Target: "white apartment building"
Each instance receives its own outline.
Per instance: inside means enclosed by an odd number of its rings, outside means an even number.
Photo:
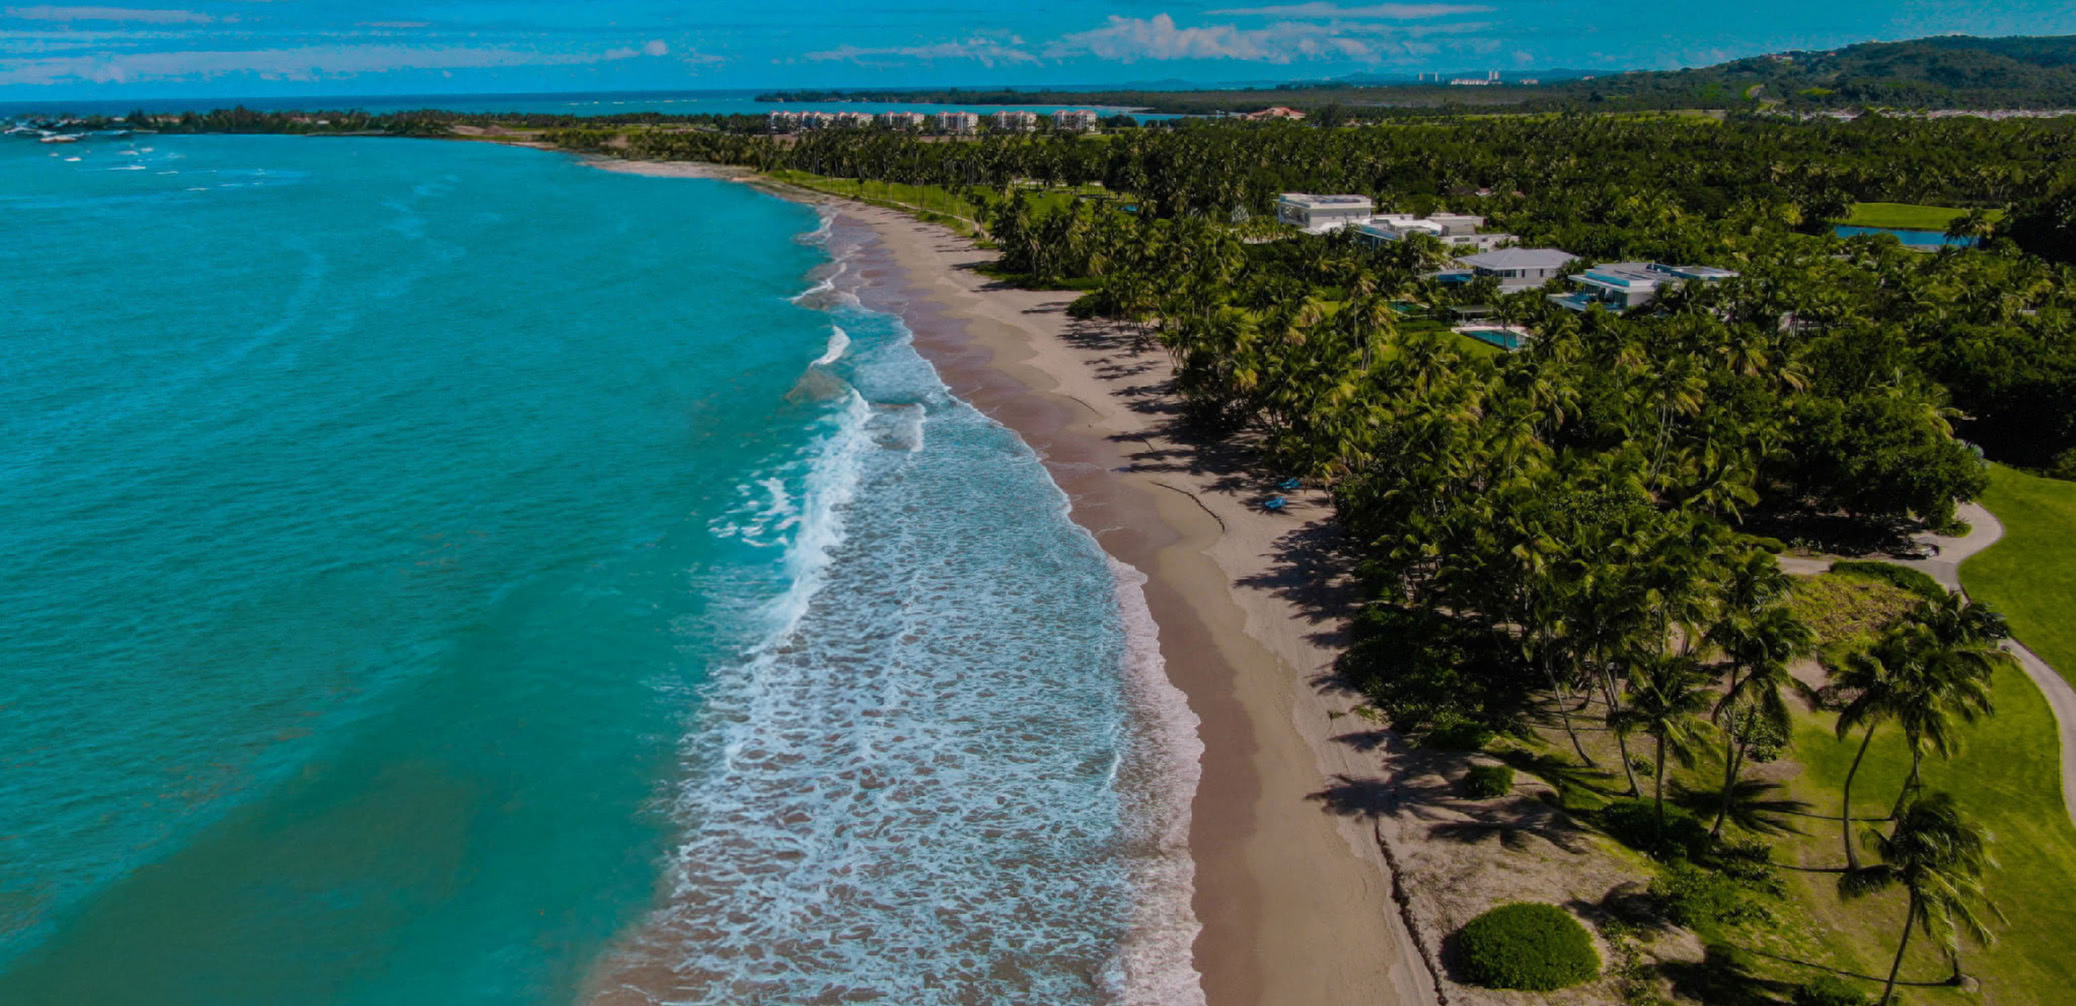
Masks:
[[[979,127],[979,116],[975,113],[959,111],[941,111],[934,114],[934,123],[939,132],[956,135],[970,135],[976,133]]]
[[[1098,113],[1092,110],[1078,109],[1063,109],[1055,112],[1052,118],[1055,127],[1063,131],[1080,133],[1092,131],[1097,128]]]
[[[1025,110],[1001,110],[990,114],[989,125],[992,130],[1000,132],[1025,132],[1034,130],[1039,122],[1036,113]]]

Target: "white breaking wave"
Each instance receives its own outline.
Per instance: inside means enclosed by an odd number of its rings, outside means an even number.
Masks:
[[[1195,865],[1189,842],[1193,801],[1201,779],[1201,721],[1168,676],[1160,650],[1158,629],[1144,596],[1145,574],[1106,555],[1117,584],[1116,595],[1126,632],[1125,681],[1136,714],[1129,759],[1120,766],[1119,782],[1129,805],[1138,809],[1127,825],[1151,852],[1135,860],[1133,887],[1139,896],[1133,923],[1116,961],[1124,979],[1117,998],[1126,1006],[1201,1006],[1205,1001],[1200,975],[1192,965],[1193,944],[1202,927],[1193,909]]]
[[[825,366],[833,363],[842,356],[844,351],[850,344],[850,338],[848,334],[842,327],[831,325],[831,334],[824,354],[813,361],[814,365]]]
[[[709,524],[716,535],[785,550],[778,596],[730,608],[730,583],[702,584],[722,619],[762,627],[740,654],[711,665],[681,747],[684,779],[670,807],[682,834],[667,869],[668,897],[630,953],[652,1002],[694,1005],[872,1001],[921,1006],[1040,1002],[1051,1006],[1202,1006],[1191,950],[1197,932],[1188,833],[1202,747],[1194,714],[1166,676],[1138,572],[1113,562],[1068,518],[1069,502],[1032,452],[1005,429],[951,396],[895,318],[845,308],[814,371],[841,374],[845,397],[802,458],[742,481],[735,506]]]

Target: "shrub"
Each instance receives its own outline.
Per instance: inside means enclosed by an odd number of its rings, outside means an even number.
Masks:
[[[1493,908],[1467,924],[1456,934],[1456,955],[1467,981],[1485,987],[1546,991],[1570,987],[1595,977],[1600,969],[1600,958],[1586,930],[1570,913],[1555,905],[1538,903],[1513,903]]]
[[[1933,578],[1920,570],[1884,562],[1851,560],[1835,562],[1830,572],[1884,582],[1922,597],[1934,600],[1943,599],[1948,591]]]
[[[1772,862],[1772,848],[1762,839],[1750,838],[1742,840],[1727,840],[1718,844],[1709,857],[1707,864],[1747,889],[1773,895],[1780,895],[1783,891],[1777,865]]]
[[[1444,714],[1425,735],[1425,743],[1429,746],[1445,750],[1462,751],[1475,751],[1483,749],[1493,736],[1493,731],[1487,726],[1453,714]]]
[[[1707,851],[1710,841],[1707,828],[1689,812],[1669,803],[1665,805],[1663,833],[1659,834],[1655,804],[1648,799],[1628,798],[1610,802],[1597,813],[1598,821],[1603,830],[1622,844],[1662,859],[1699,857]]]
[[[1667,919],[1679,925],[1696,929],[1720,923],[1762,922],[1771,917],[1764,907],[1750,900],[1736,881],[1729,876],[1682,861],[1673,863],[1651,883],[1650,892],[1659,902]]]
[[[1474,799],[1489,799],[1507,795],[1511,792],[1514,779],[1514,770],[1508,765],[1474,765],[1461,782],[1464,795]]]
[[[1792,999],[1793,1006],[1866,1006],[1867,997],[1851,984],[1835,976],[1825,975],[1797,988]]]

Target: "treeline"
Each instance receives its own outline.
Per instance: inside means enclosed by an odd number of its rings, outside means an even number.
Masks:
[[[1963,433],[2013,464],[2076,467],[2076,422],[2062,402],[2076,401],[2076,362],[2066,269],[2028,255],[1994,252],[1939,256],[1827,241],[1821,235],[1857,201],[1890,200],[1980,207],[2017,206],[2006,232],[2042,254],[2068,254],[2076,228],[2075,121],[1873,120],[1800,124],[1753,118],[1720,123],[1567,116],[1545,119],[1496,119],[1343,131],[1287,125],[1211,124],[1123,134],[1095,143],[1059,137],[997,137],[945,144],[874,132],[818,132],[791,142],[717,133],[583,129],[556,134],[566,146],[643,158],[689,159],[996,192],[1020,182],[1106,187],[1138,218],[1194,218],[1223,223],[1268,216],[1282,191],[1353,192],[1375,196],[1382,207],[1419,213],[1441,208],[1485,214],[1495,227],[1596,260],[1643,259],[1719,265],[1747,273],[1739,295],[1767,298],[1776,325],[1851,325],[1859,345],[1891,347],[1899,362],[1947,395]],[[1084,257],[1048,241],[1046,280],[1069,279],[1088,267]],[[1106,261],[1131,254],[1132,237],[1109,242]]]

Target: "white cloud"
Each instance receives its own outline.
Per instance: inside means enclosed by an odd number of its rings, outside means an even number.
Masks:
[[[620,48],[597,52],[550,52],[498,47],[438,47],[387,45],[348,45],[340,46],[217,51],[150,52],[11,60],[0,60],[0,85],[43,85],[64,82],[128,83],[140,81],[250,74],[266,79],[307,81],[395,70],[438,70],[536,65],[578,65],[630,59],[642,55],[645,48]]]
[[[643,44],[642,51],[647,56],[658,57],[666,55],[669,51],[668,45],[660,40],[651,40]]]
[[[1230,16],[1266,16],[1305,19],[1384,20],[1413,20],[1489,11],[1490,7],[1480,6],[1434,3],[1421,4],[1389,3],[1349,7],[1323,2],[1309,2],[1299,4],[1210,10],[1207,14]]]
[[[1046,47],[1046,56],[1057,59],[1085,56],[1116,62],[1223,59],[1280,64],[1316,59],[1374,62],[1415,52],[1415,39],[1428,35],[1476,31],[1488,26],[1468,23],[1410,26],[1353,23],[1321,24],[1295,21],[1275,22],[1259,28],[1241,28],[1231,23],[1181,28],[1165,13],[1146,19],[1111,16],[1103,27],[1063,36]]]
[[[1038,57],[1014,46],[1021,40],[1012,38],[1005,41],[985,38],[975,38],[964,41],[915,46],[870,48],[847,45],[828,50],[805,53],[802,58],[815,61],[837,61],[858,63],[862,65],[882,65],[901,60],[919,60],[926,61],[951,60],[972,61],[988,68],[1008,65],[1040,63]]]
[[[218,20],[208,14],[185,10],[147,9],[83,6],[73,7],[41,5],[24,7],[8,7],[0,10],[0,14],[13,19],[65,22],[96,21],[114,21],[165,24],[206,24]]]
[[[1102,59],[1118,61],[1233,58],[1231,59],[1285,61],[1272,58],[1264,46],[1267,30],[1243,31],[1231,25],[1178,28],[1169,14],[1161,13],[1148,20],[1111,15],[1104,27],[1063,36],[1048,47],[1048,55],[1065,56],[1087,53]]]

